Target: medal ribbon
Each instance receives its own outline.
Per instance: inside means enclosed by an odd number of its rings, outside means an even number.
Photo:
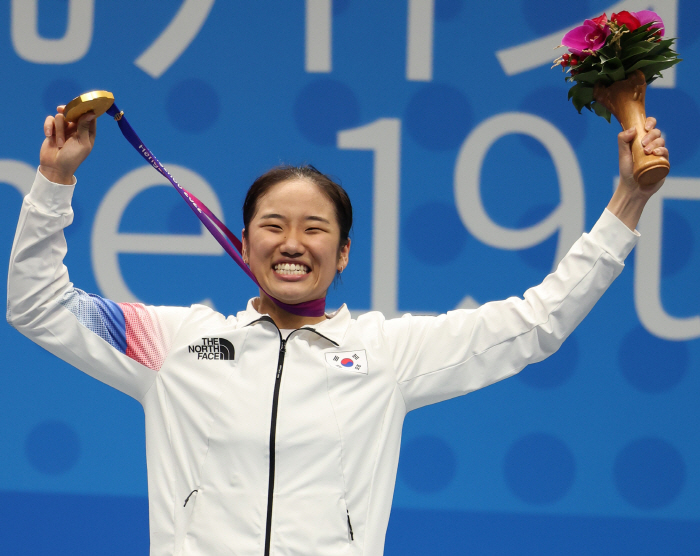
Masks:
[[[301,316],[317,317],[324,315],[325,307],[325,297],[297,304],[286,304],[272,296],[262,288],[246,263],[242,259],[242,245],[240,240],[200,201],[177,182],[140,139],[116,105],[112,104],[106,113],[115,118],[123,135],[148,163],[169,181],[203,224],[216,240],[238,265],[278,307],[290,313]]]

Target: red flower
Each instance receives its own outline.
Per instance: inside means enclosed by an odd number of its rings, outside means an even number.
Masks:
[[[627,11],[623,11],[619,13],[613,13],[611,19],[615,23],[619,26],[625,25],[629,31],[634,31],[640,27],[640,23],[639,19]]]
[[[598,27],[602,29],[607,23],[608,21],[607,16],[605,13],[600,16],[591,19]]]

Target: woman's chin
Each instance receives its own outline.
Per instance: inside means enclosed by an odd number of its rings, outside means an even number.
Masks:
[[[302,303],[307,301],[311,301],[323,297],[323,293],[315,294],[314,292],[306,291],[298,291],[298,288],[290,287],[282,287],[280,288],[272,288],[266,290],[269,295],[286,304],[293,305]]]

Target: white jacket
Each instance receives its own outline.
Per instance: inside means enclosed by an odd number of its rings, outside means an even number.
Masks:
[[[11,256],[8,284],[8,321],[27,337],[81,370],[141,401],[145,411],[151,546],[151,555],[265,555],[268,539],[270,555],[381,555],[393,496],[403,421],[407,411],[476,390],[509,376],[555,352],[623,268],[622,262],[638,237],[607,210],[591,232],[577,241],[555,272],[520,298],[486,304],[474,311],[458,310],[436,317],[411,316],[390,320],[373,311],[354,320],[345,306],[321,323],[294,331],[285,342],[272,320],[249,307],[228,318],[203,305],[181,308],[112,303],[74,288],[62,261],[67,249],[62,229],[73,221],[70,201],[74,186],[55,185],[38,174],[30,193],[24,201]]]

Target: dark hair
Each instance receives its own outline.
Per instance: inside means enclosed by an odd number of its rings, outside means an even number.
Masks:
[[[352,226],[352,207],[349,197],[344,189],[337,183],[311,165],[294,166],[286,165],[273,168],[256,179],[248,190],[243,206],[243,216],[244,228],[247,229],[257,210],[258,200],[266,194],[271,188],[279,183],[293,179],[305,179],[315,184],[328,198],[334,206],[336,218],[340,229],[340,248],[348,243],[350,231]]]

